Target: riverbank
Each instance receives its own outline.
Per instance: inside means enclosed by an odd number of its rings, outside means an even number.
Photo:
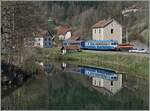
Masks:
[[[146,79],[148,79],[149,73],[149,69],[148,58],[144,57],[139,57],[131,55],[112,54],[106,54],[108,53],[102,54],[101,52],[101,54],[86,52],[77,52],[75,53],[67,54],[63,57],[66,59],[76,60],[75,63],[81,63],[79,64],[101,67],[107,67],[111,69],[115,70],[119,72],[124,72],[128,74],[137,75],[144,77]]]
[[[149,73],[149,64],[148,62],[149,58],[144,56],[132,55],[126,55],[119,53],[120,54],[114,53],[106,53],[108,52],[103,53],[79,52],[68,53],[64,55],[60,55],[60,52],[58,48],[53,48],[51,49],[38,49],[38,53],[36,58],[39,60],[48,59],[52,59],[66,61],[70,61],[70,62],[75,64],[84,65],[101,67],[108,67],[115,70],[122,72],[128,73],[129,74],[141,76],[145,78],[146,79],[148,79]]]
[[[149,75],[149,58],[144,56],[131,55],[129,55],[119,52],[119,54],[115,52],[115,53],[104,52],[96,53],[88,51],[87,53],[86,51],[78,52],[68,53],[64,55],[60,55],[60,50],[57,48],[37,48],[35,54],[36,55],[27,61],[49,61],[51,58],[51,60],[68,62],[68,63],[73,64],[91,66],[98,67],[109,68],[115,70],[119,72],[123,72],[129,74],[141,76],[145,78],[146,79],[148,79]],[[24,63],[27,64],[30,68],[30,63]]]

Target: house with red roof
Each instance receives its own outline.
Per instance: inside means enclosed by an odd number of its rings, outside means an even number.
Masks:
[[[117,40],[120,45],[122,42],[122,25],[117,22],[117,21],[113,19],[108,19],[110,20],[101,20],[97,22],[97,23],[92,26],[92,39],[95,40]]]
[[[34,34],[33,46],[35,47],[46,48],[51,48],[52,46],[52,42],[53,36],[50,31],[42,30],[40,30],[35,33]]]
[[[80,40],[81,36],[81,32],[78,30],[76,31],[74,31],[72,35],[68,40],[73,41],[75,41]]]
[[[70,38],[71,36],[71,31],[68,26],[62,25],[58,27],[57,34],[59,38],[59,40],[66,40]]]

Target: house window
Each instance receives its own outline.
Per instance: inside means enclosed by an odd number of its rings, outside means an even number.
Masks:
[[[50,41],[51,41],[50,37],[49,40]]]
[[[95,32],[96,34],[96,30],[95,28]]]
[[[113,29],[111,29],[111,34],[113,34]]]
[[[39,40],[40,42],[40,37]]]
[[[41,43],[37,44],[40,45],[40,44]]]
[[[45,38],[45,42],[47,39],[48,38]]]
[[[101,83],[99,80],[99,85],[100,87]]]
[[[96,84],[96,79],[95,81],[95,86]]]
[[[45,47],[47,44],[48,43],[45,43]]]
[[[51,43],[48,44],[51,45]]]
[[[99,35],[101,33],[101,29],[99,29]]]
[[[113,81],[111,81],[111,86],[113,86]]]

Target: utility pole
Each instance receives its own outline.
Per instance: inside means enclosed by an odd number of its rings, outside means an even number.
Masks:
[[[125,40],[127,44],[128,42],[128,34],[127,25],[126,18],[124,18],[128,15],[123,14],[123,19],[125,27]]]
[[[126,28],[126,33],[125,31],[126,35],[126,43],[128,43],[128,35],[127,26],[125,26]]]

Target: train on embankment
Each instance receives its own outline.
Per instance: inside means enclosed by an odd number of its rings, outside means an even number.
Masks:
[[[86,50],[92,50],[107,51],[116,51],[129,50],[133,48],[133,45],[129,44],[118,44],[118,42],[114,40],[97,40],[81,41],[69,41],[65,40],[67,41],[63,41],[63,47],[67,47],[68,50],[70,46],[72,50],[74,46],[74,49],[78,51],[79,49]]]

